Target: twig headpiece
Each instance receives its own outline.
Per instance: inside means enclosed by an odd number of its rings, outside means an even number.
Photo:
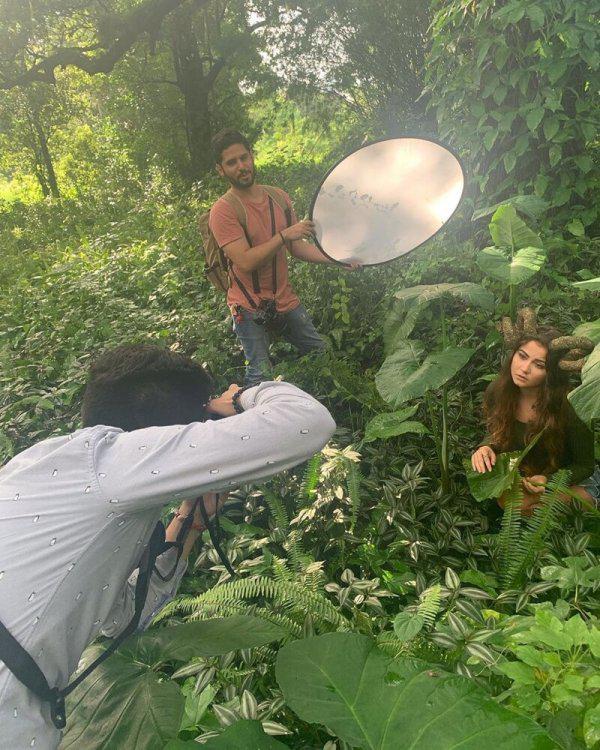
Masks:
[[[583,366],[586,357],[594,348],[594,344],[591,339],[581,336],[561,336],[551,339],[549,346],[551,351],[561,353],[558,365],[560,369],[570,372],[580,371]],[[498,327],[503,336],[506,346],[510,348],[516,347],[520,341],[529,336],[536,339],[543,331],[538,329],[535,311],[530,308],[521,308],[517,314],[517,319],[514,324],[509,317],[503,317]]]

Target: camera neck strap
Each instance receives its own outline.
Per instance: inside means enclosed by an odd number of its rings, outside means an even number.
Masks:
[[[42,701],[49,703],[52,722],[59,729],[63,729],[66,724],[65,698],[95,669],[112,654],[125,639],[135,631],[139,623],[146,600],[151,576],[158,556],[178,543],[166,542],[164,525],[160,521],[156,525],[140,562],[134,597],[135,601],[133,617],[121,633],[114,638],[104,652],[70,683],[63,690],[56,687],[51,688],[43,672],[28,652],[12,635],[0,621],[0,658],[17,679]]]
[[[236,576],[235,570],[234,570],[221,545],[220,540],[219,508],[217,503],[215,514],[212,519],[209,518],[202,498],[199,499],[199,509],[203,522],[207,529],[213,546],[225,568],[232,578]]]

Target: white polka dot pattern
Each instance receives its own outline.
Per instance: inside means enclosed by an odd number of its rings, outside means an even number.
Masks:
[[[32,447],[42,457],[29,464],[40,470],[33,488],[27,475],[16,473],[6,482],[8,463],[0,478],[3,497],[14,500],[9,539],[25,540],[27,559],[34,560],[44,575],[25,577],[15,586],[12,564],[14,549],[0,546],[0,598],[4,604],[6,591],[13,592],[19,612],[25,611],[24,624],[30,637],[31,653],[43,667],[41,643],[47,646],[48,662],[67,653],[70,666],[78,663],[81,648],[99,633],[113,637],[130,618],[133,607],[133,578],[124,583],[139,557],[164,503],[194,497],[208,489],[233,487],[263,478],[304,461],[323,445],[335,427],[325,409],[293,386],[283,383],[264,383],[241,394],[242,415],[226,420],[128,432],[106,427],[87,428],[67,436],[54,438]],[[0,725],[18,725],[18,741],[6,746],[27,746],[36,735],[38,745],[46,749],[46,737],[34,712],[20,708],[23,694],[13,685],[0,706]],[[173,597],[184,566],[168,585],[153,576],[142,623]],[[171,570],[175,556],[174,549],[165,554],[161,573]],[[9,721],[14,707],[20,709],[18,721]],[[59,665],[63,673],[68,672],[66,665]]]

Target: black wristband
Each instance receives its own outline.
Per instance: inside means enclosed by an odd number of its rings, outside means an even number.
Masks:
[[[242,393],[246,390],[248,386],[246,386],[241,388],[233,395],[232,400],[232,404],[234,409],[237,414],[240,414],[244,412],[243,407],[239,403],[239,399]]]

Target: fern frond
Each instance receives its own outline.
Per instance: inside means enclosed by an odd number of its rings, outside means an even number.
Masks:
[[[322,570],[323,569],[319,569],[305,574],[303,578],[303,585],[309,590],[313,592],[318,592],[322,588],[324,581],[325,576]]]
[[[288,609],[290,602],[295,610],[302,611],[304,615],[309,614],[317,621],[329,622],[337,628],[343,630],[350,629],[350,624],[346,619],[323,595],[307,590],[302,584],[291,581],[279,581],[261,576],[226,582],[222,585],[215,587],[186,602],[186,608],[192,605],[196,609],[222,602],[237,602],[259,598],[271,600],[277,603],[284,603]]]
[[[506,503],[503,521],[503,532],[507,515],[512,514],[516,517],[506,521],[507,527],[510,523],[510,545],[501,549],[502,579],[503,587],[509,589],[517,588],[525,575],[527,569],[545,547],[550,533],[558,526],[566,507],[563,497],[569,490],[569,471],[560,469],[550,480],[540,500],[540,506],[535,509],[523,528],[517,502]]]
[[[293,580],[293,574],[289,569],[286,560],[278,557],[273,556],[272,563],[272,567],[274,579],[278,581],[288,581]]]
[[[284,546],[288,554],[292,569],[296,574],[301,573],[305,566],[305,553],[301,544],[301,534],[298,529],[293,529],[288,534]]]
[[[523,492],[519,481],[517,480],[505,495],[505,503],[500,532],[498,536],[499,557],[500,561],[501,580],[504,588],[508,588],[513,570],[520,565],[519,542],[521,531],[521,515],[520,508],[523,497]]]
[[[540,506],[534,509],[532,516],[528,519],[519,544],[520,552],[520,564],[511,571],[510,587],[515,587],[521,580],[527,568],[535,559],[544,548],[551,532],[560,525],[560,518],[564,514],[566,507],[563,497],[569,487],[569,472],[565,470],[560,470],[550,479],[542,496]]]
[[[441,597],[441,587],[438,583],[424,590],[420,596],[420,601],[417,608],[417,612],[423,619],[426,626],[431,627],[440,609]]]
[[[217,617],[228,617],[240,614],[255,616],[279,626],[287,633],[287,638],[293,638],[298,639],[302,637],[302,626],[291,618],[284,614],[273,611],[267,608],[256,605],[250,605],[243,603],[217,602],[193,613],[189,619],[192,620],[202,620],[211,619]]]
[[[321,453],[317,453],[309,460],[307,465],[299,492],[299,497],[302,502],[312,502],[317,487],[319,482],[320,474],[320,468],[323,461],[323,457]]]
[[[376,640],[378,648],[379,648],[390,657],[396,658],[407,651],[406,643],[397,639],[394,635],[389,632],[385,632],[378,636]]]
[[[289,517],[282,501],[280,497],[266,487],[262,487],[261,490],[265,501],[275,522],[276,528],[284,535],[286,535],[289,527]]]

